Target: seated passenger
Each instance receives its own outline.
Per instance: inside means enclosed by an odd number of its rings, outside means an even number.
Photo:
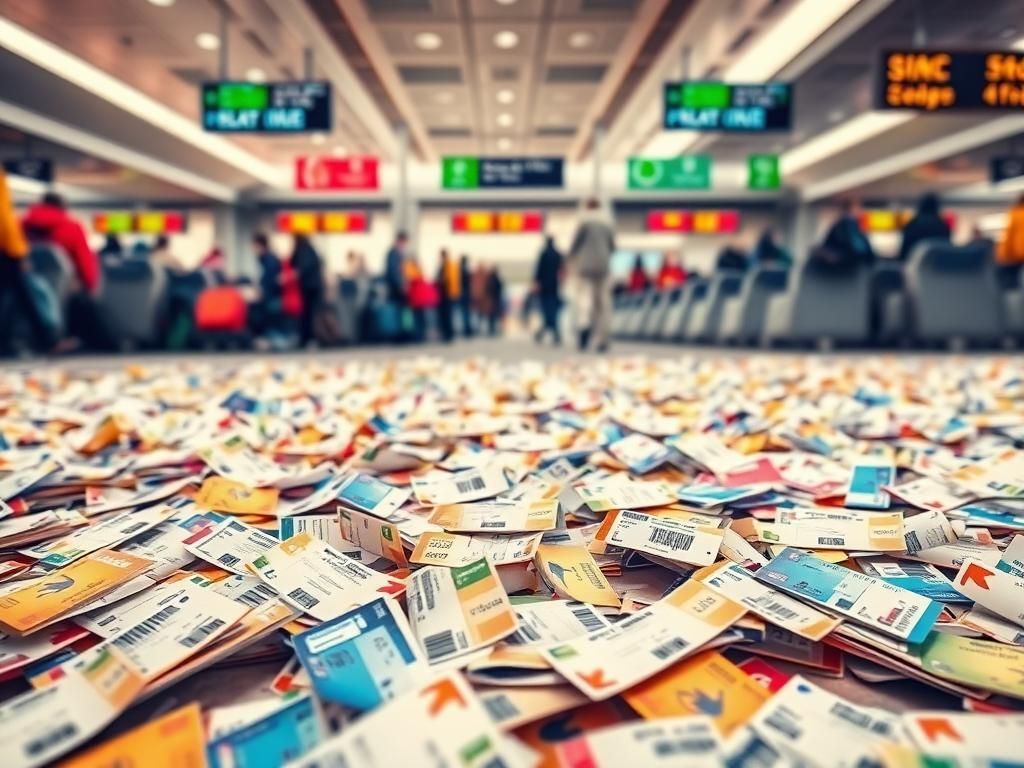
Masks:
[[[124,249],[116,233],[106,235],[104,244],[97,254],[102,259],[109,257],[116,259],[122,258]]]
[[[766,228],[762,233],[755,247],[753,254],[753,262],[759,267],[769,267],[788,268],[792,262],[790,254],[775,242],[774,233],[771,228]]]
[[[916,214],[904,227],[902,235],[902,241],[898,257],[900,261],[906,261],[917,244],[927,240],[938,240],[949,244],[951,237],[950,227],[940,214],[938,197],[933,193],[927,193],[921,198]]]
[[[665,290],[681,286],[686,280],[686,273],[680,261],[678,254],[674,252],[667,252],[656,280],[656,284],[659,290]]]
[[[1007,214],[1007,224],[996,252],[996,261],[1001,265],[1014,265],[1018,266],[1024,262],[1024,195],[1022,195]]]
[[[651,282],[644,265],[642,256],[637,255],[628,282],[628,292],[632,294],[643,293],[650,289]]]
[[[89,294],[95,294],[99,288],[100,274],[99,259],[89,246],[82,225],[67,212],[63,199],[55,193],[47,193],[38,204],[31,207],[21,222],[29,241],[53,244],[64,250],[70,259],[75,270],[80,289]]]
[[[727,244],[717,255],[715,272],[730,271],[746,271],[748,264],[748,260],[746,254],[738,247],[734,244]]]
[[[842,205],[840,216],[829,229],[821,246],[814,249],[811,254],[811,261],[833,268],[852,268],[861,264],[872,264],[876,258],[870,242],[862,230],[856,214],[856,205],[847,199]]]

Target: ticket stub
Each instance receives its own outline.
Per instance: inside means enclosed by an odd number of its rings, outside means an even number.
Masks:
[[[976,496],[972,492],[963,490],[936,478],[924,476],[896,485],[890,486],[886,489],[894,496],[915,507],[928,510],[944,511],[956,509]]]
[[[713,526],[698,526],[672,519],[630,510],[619,510],[606,516],[594,539],[608,544],[664,557],[676,561],[705,566],[716,562],[723,537],[723,530]]]
[[[409,565],[403,546],[398,526],[382,519],[362,512],[339,507],[338,512],[340,517],[342,537],[361,549],[384,558],[403,567]]]
[[[62,768],[99,768],[109,766],[139,766],[144,765],[148,768],[179,768],[205,765],[206,751],[201,707],[197,702],[178,708],[61,762]],[[159,743],[159,749],[152,748]]]
[[[525,562],[533,559],[541,539],[542,533],[528,534],[498,535],[481,534],[466,535],[443,532],[426,532],[421,534],[409,559],[412,563],[453,567],[464,566],[481,558],[485,558],[497,565]]]
[[[896,468],[892,461],[878,456],[862,456],[857,458],[852,470],[845,498],[845,505],[849,508],[874,509],[888,509],[891,499],[885,488],[895,480]]]
[[[610,444],[607,449],[610,454],[625,465],[635,474],[644,474],[658,468],[670,458],[672,452],[664,444],[646,435],[639,433],[633,433]]]
[[[358,766],[362,768],[392,768],[396,766],[459,766],[463,768],[526,768],[529,764],[512,751],[472,689],[458,672],[449,672],[397,697],[384,707],[367,714],[293,763],[288,768],[324,768],[328,766]]]
[[[903,528],[906,553],[912,555],[924,550],[950,544],[955,544],[958,539],[958,533],[963,533],[965,526],[962,522],[952,523],[941,511],[933,510],[903,518]]]
[[[747,608],[750,612],[775,625],[813,641],[819,641],[839,625],[839,620],[788,596],[755,579],[751,573],[737,564],[724,564],[705,574],[697,575],[706,587],[718,594]]]
[[[1014,575],[1020,577],[1024,577],[1024,535],[1019,534],[1014,536],[1004,550],[999,561],[995,566],[1000,570]]]
[[[616,593],[585,546],[542,543],[537,549],[535,562],[544,579],[560,597],[600,606],[620,607],[621,601]]]
[[[606,511],[614,509],[628,509],[664,506],[676,501],[675,493],[669,484],[660,482],[614,480],[610,482],[606,481],[599,481],[591,483],[583,482],[572,487],[587,507],[594,512]]]
[[[426,505],[441,505],[462,503],[492,498],[510,489],[510,484],[502,466],[493,462],[480,468],[451,474],[434,473],[421,477],[412,477],[412,489],[418,501]]]
[[[633,686],[699,649],[703,645],[728,628],[746,612],[745,608],[716,594],[698,582],[691,580],[651,606],[628,617],[608,629],[579,637],[569,642],[544,648],[542,653],[556,670],[592,700],[604,700]]]
[[[523,645],[533,643],[556,643],[571,639],[581,634],[607,629],[611,624],[602,614],[586,603],[566,600],[547,600],[538,602],[515,605],[514,610],[518,620],[518,630],[506,639],[507,643]]]
[[[705,467],[717,476],[728,472],[748,462],[749,457],[734,450],[725,445],[715,434],[693,432],[686,435],[672,438],[667,441],[668,445],[698,464]]]
[[[368,474],[358,473],[350,476],[337,492],[336,496],[337,502],[343,506],[370,514],[382,518],[386,518],[399,509],[410,497],[411,493],[409,489],[392,486]]]
[[[255,574],[280,594],[287,603],[322,621],[327,621],[381,594],[399,595],[405,585],[345,556],[322,541],[312,538],[307,534],[300,534],[283,542],[262,554],[250,564]]]
[[[1020,699],[1024,697],[1024,683],[1019,672],[1024,661],[1024,647],[958,636],[943,632],[933,632],[921,649],[921,663],[924,669],[940,677],[956,682]]]
[[[957,603],[971,602],[956,590],[951,582],[936,568],[929,564],[883,557],[856,558],[857,565],[866,575],[874,577],[893,585],[937,601]]]
[[[754,521],[759,540],[773,544],[779,544],[810,549],[838,549],[858,551],[903,551],[905,546],[902,513],[874,514],[851,520],[841,520],[827,519],[816,516],[803,518],[790,516],[788,520],[781,522]]]
[[[1024,496],[1024,452],[1011,448],[996,455],[964,466],[949,475],[949,481],[974,493],[980,498],[1019,498]]]
[[[827,563],[801,550],[788,547],[755,574],[758,581],[838,613],[879,632],[915,644],[923,642],[944,608],[942,604],[837,564]]]
[[[676,497],[681,501],[701,507],[708,508],[732,503],[762,495],[770,490],[770,486],[760,485],[733,486],[729,487],[706,483],[700,483],[683,486],[676,490]]]
[[[1020,764],[1020,745],[1024,736],[1024,714],[979,714],[938,711],[922,711],[904,714],[902,719],[903,727],[913,743],[925,755],[923,764],[1000,767]]]
[[[279,544],[279,540],[270,534],[236,520],[228,519],[214,527],[202,529],[183,542],[187,551],[215,565],[236,574],[245,575],[249,573],[245,565]]]
[[[518,622],[504,589],[491,563],[484,558],[469,565],[451,568],[427,567],[414,572],[409,580],[407,601],[413,634],[429,662],[436,663],[490,645],[516,631]]]
[[[48,453],[38,456],[38,460],[33,462],[33,466],[5,474],[0,479],[0,500],[10,501],[22,494],[31,487],[59,469],[61,465],[59,461]]]
[[[557,523],[558,505],[557,499],[542,499],[534,501],[512,501],[500,500],[462,504],[436,506],[428,521],[450,532],[465,533],[511,533],[544,531],[553,529]]]
[[[954,580],[955,588],[965,596],[986,609],[1015,623],[1020,626],[1024,626],[1024,577],[1019,577],[976,560],[969,559],[964,561]]]
[[[322,699],[363,711],[371,709],[408,691],[425,675],[426,667],[413,650],[416,643],[405,615],[394,600],[381,597],[294,637],[295,650],[317,693]]]
[[[555,751],[559,766],[570,768],[581,766],[597,768],[614,768],[627,765],[643,766],[647,768],[674,768],[679,765],[688,768],[719,768],[723,763],[723,744],[711,719],[703,714],[681,717],[671,717],[654,721],[629,722],[589,732],[583,735],[556,744]]]

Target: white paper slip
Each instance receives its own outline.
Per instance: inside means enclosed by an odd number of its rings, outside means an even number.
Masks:
[[[566,741],[556,743],[554,748],[558,768],[676,768],[720,768],[723,764],[723,744],[713,720],[705,715],[691,715],[649,721],[629,722],[592,731]]]
[[[116,604],[95,602],[89,604],[89,609],[76,618],[76,622],[100,637],[111,639],[133,627],[155,611],[153,607],[188,590],[188,582],[194,581],[193,587],[203,588],[209,584],[208,580],[198,574],[185,579],[179,579],[155,585],[151,582],[149,587],[120,600]]]
[[[666,443],[670,446],[698,464],[705,467],[718,477],[748,462],[749,457],[726,446],[717,436],[707,433],[690,433],[685,436],[681,436],[669,439]]]
[[[232,519],[228,519],[214,527],[203,529],[183,542],[186,549],[198,557],[233,573],[245,575],[250,573],[244,565],[280,543],[275,537],[261,530]]]
[[[767,585],[840,614],[883,634],[916,644],[924,641],[944,608],[940,603],[839,565],[828,563],[799,549],[788,547],[756,573],[757,580]]]
[[[605,700],[646,679],[696,650],[728,628],[746,612],[745,608],[716,594],[698,582],[691,580],[649,607],[634,614],[605,630],[581,636],[571,641],[543,649],[542,653],[556,670],[592,700]]]
[[[928,510],[944,511],[956,509],[976,497],[973,492],[964,490],[935,478],[925,476],[886,488],[892,495],[912,506]]]
[[[531,501],[498,499],[494,501],[447,505],[435,507],[429,521],[450,532],[467,533],[510,533],[544,531],[554,529],[558,514],[558,503],[556,499],[546,499]]]
[[[488,646],[516,631],[518,623],[505,591],[493,567],[487,560],[481,559],[467,566],[455,568],[425,567],[410,575],[407,597],[410,623],[414,634],[428,661],[433,664]]]
[[[698,565],[710,565],[716,561],[723,538],[723,530],[712,526],[698,526],[672,519],[630,510],[622,510],[607,516],[595,538],[602,540],[607,544],[656,555],[676,561]]]
[[[337,504],[385,519],[398,510],[411,496],[410,489],[393,486],[367,474],[359,473],[351,475],[341,485],[336,494]]]
[[[969,559],[964,562],[953,581],[956,590],[989,611],[1024,627],[1024,578],[987,565],[976,560]]]
[[[262,553],[250,565],[257,576],[280,594],[286,602],[321,621],[329,620],[381,594],[392,595],[400,593],[406,586],[401,582],[390,578],[342,554],[325,543],[306,534],[299,534]]]
[[[0,477],[0,500],[9,501],[15,498],[60,468],[61,464],[56,458],[49,454],[44,454],[36,458],[33,466],[8,473]]]
[[[964,523],[959,521],[951,522],[941,511],[933,510],[903,518],[903,530],[906,553],[911,555],[916,554],[923,550],[950,544],[955,544],[958,539],[958,535],[963,533],[966,527]]]
[[[502,565],[533,560],[543,533],[501,535],[479,534],[470,535],[441,532],[427,532],[421,534],[409,559],[412,563],[453,567],[465,565],[485,557],[496,565]]]
[[[353,476],[348,474],[340,474],[329,477],[317,484],[312,493],[302,499],[293,502],[279,501],[276,512],[279,518],[302,515],[316,510],[328,504],[333,504],[343,486],[352,481]]]
[[[698,576],[706,587],[732,601],[740,604],[759,617],[775,625],[813,641],[819,641],[839,625],[840,620],[786,595],[756,580],[750,572],[736,564],[724,564],[707,573],[701,572]]]
[[[844,504],[850,508],[881,510],[890,507],[890,494],[884,489],[895,480],[896,469],[891,460],[877,456],[862,456],[857,458],[851,473]]]
[[[961,487],[974,492],[978,498],[1018,498],[1024,496],[1024,451],[1011,448],[983,460],[966,465],[949,475],[949,481]]]
[[[971,539],[961,538],[956,543],[940,545],[919,551],[907,557],[942,567],[951,568],[959,568],[968,560],[973,559],[994,567],[999,562],[1001,553],[998,547],[992,543],[983,544]]]
[[[394,768],[398,766],[427,766],[469,768],[527,768],[533,763],[522,757],[520,751],[512,749],[499,731],[474,692],[458,672],[449,672],[393,699],[388,704],[364,716],[296,761],[287,764],[287,768]]]
[[[230,575],[211,584],[206,589],[229,598],[251,609],[259,607],[279,597],[277,592],[254,576]]]
[[[748,724],[772,746],[788,758],[788,765],[852,767],[862,764],[862,759],[871,755],[877,746],[900,741],[900,717],[884,710],[852,704],[796,675],[777,693],[760,707]]]
[[[510,485],[502,466],[493,462],[485,466],[467,471],[450,474],[432,473],[426,476],[412,478],[412,489],[419,503],[433,506],[445,504],[455,504],[492,498],[508,490]]]
[[[746,567],[754,565],[761,566],[767,564],[768,559],[735,531],[730,528],[726,528],[722,530],[723,535],[720,554],[731,561]]]
[[[1021,764],[1021,745],[1024,740],[1024,714],[978,714],[941,711],[922,711],[903,714],[902,723],[914,746],[929,758],[933,758],[937,766],[953,765],[953,760],[959,761],[955,765],[985,768],[1013,768]]]
[[[670,451],[663,443],[640,433],[633,433],[611,444],[606,448],[612,456],[624,464],[635,474],[643,474],[652,471],[668,461],[671,455]]]
[[[606,511],[614,509],[627,509],[663,506],[675,502],[676,498],[673,489],[665,483],[659,482],[631,481],[616,480],[612,481],[583,482],[575,485],[573,489],[587,507],[594,512]]]
[[[575,601],[559,600],[520,604],[513,607],[519,626],[514,634],[504,640],[509,643],[517,644],[544,643],[548,644],[562,642],[574,638],[579,635],[606,629],[611,625],[604,615],[588,604]]]
[[[1024,535],[1019,534],[1014,536],[1004,550],[1000,559],[996,566],[999,570],[1004,571],[1018,577],[1024,577]]]
[[[810,549],[837,549],[857,551],[902,551],[905,546],[902,512],[868,514],[857,520],[832,520],[816,517],[775,523],[755,521],[754,525],[760,541]]]

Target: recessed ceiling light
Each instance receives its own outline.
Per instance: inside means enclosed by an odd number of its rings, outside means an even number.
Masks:
[[[496,94],[496,98],[499,103],[504,104],[511,104],[515,99],[515,93],[509,89],[501,89]]]
[[[422,50],[432,51],[440,48],[443,42],[441,36],[433,32],[420,32],[415,35],[414,40],[416,46]]]
[[[434,94],[434,100],[440,104],[450,104],[454,102],[455,98],[454,94],[449,91],[440,91]]]
[[[498,139],[497,146],[500,151],[509,151],[512,147],[512,141],[508,138],[503,138]]]
[[[266,73],[260,68],[254,67],[246,70],[246,79],[251,82],[262,83],[266,81]]]
[[[326,141],[326,136],[322,133],[314,133],[311,137],[311,141],[313,144],[318,146],[323,145]]]
[[[514,118],[512,114],[508,113],[502,113],[497,116],[497,124],[503,127],[507,127],[511,126],[514,122]]]
[[[594,36],[591,32],[583,31],[572,32],[568,39],[570,47],[577,49],[581,49],[586,48],[593,44],[594,40]]]
[[[175,0],[149,0],[150,3],[156,6],[161,7],[169,7],[175,4]]]
[[[502,49],[511,49],[517,47],[520,38],[516,32],[509,30],[503,30],[496,33],[493,38],[495,46]]]
[[[495,0],[499,5],[510,6],[515,4],[518,0]]]
[[[212,33],[206,32],[202,32],[196,36],[195,41],[198,47],[204,50],[209,51],[217,50],[220,46],[220,40],[218,36]]]

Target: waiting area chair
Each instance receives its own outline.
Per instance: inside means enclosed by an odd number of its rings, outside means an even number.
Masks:
[[[122,347],[153,346],[158,344],[166,309],[168,278],[165,270],[142,260],[130,260],[119,263],[105,265],[99,300],[102,316],[108,330],[115,338],[120,339]]]
[[[683,335],[684,339],[690,342],[710,342],[716,338],[724,306],[729,299],[738,295],[743,283],[744,273],[739,271],[721,271],[713,275],[708,284],[703,300],[696,302],[690,312]]]
[[[756,344],[760,338],[764,325],[768,303],[771,298],[786,290],[790,270],[776,267],[756,267],[744,275],[742,284],[738,293],[724,298],[717,338],[720,343]]]

